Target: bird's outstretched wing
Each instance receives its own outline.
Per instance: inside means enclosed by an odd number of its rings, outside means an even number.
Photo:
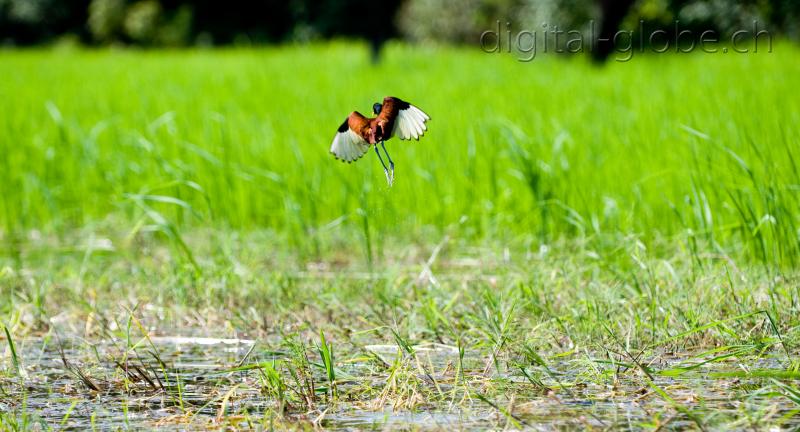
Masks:
[[[337,159],[350,163],[362,157],[369,149],[369,143],[359,133],[368,121],[364,116],[357,112],[352,112],[338,129],[331,146],[330,151]]]
[[[431,119],[427,114],[415,106],[398,98],[392,97],[384,98],[383,110],[390,110],[396,114],[392,131],[392,135],[398,137],[403,140],[419,139],[427,130],[426,122]]]

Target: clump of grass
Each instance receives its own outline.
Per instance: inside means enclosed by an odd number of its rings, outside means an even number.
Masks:
[[[259,368],[260,379],[266,396],[277,401],[278,405],[277,411],[281,416],[285,413],[289,401],[287,397],[287,386],[282,376],[275,367],[275,364],[266,363],[262,364]]]
[[[333,349],[333,344],[327,342],[323,331],[320,330],[320,341],[318,346],[318,350],[326,376],[328,383],[328,391],[331,398],[336,397],[336,376]]]
[[[2,325],[4,332],[6,336],[7,343],[11,354],[11,360],[14,371],[18,376],[22,376],[22,370],[18,355],[12,338],[9,330],[7,326]]]

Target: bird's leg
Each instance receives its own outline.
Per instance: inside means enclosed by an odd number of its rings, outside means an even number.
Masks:
[[[377,155],[384,169],[387,181],[391,187],[392,184],[392,178],[390,178],[389,170],[383,160],[378,149],[377,144],[374,147]]]
[[[394,178],[394,164],[385,147],[385,142],[381,140],[381,146],[389,161],[391,173],[391,182],[389,183],[392,183]]]

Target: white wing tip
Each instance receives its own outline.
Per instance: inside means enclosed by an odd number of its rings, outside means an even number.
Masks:
[[[369,150],[369,144],[354,132],[349,129],[343,132],[337,132],[329,152],[334,155],[335,158],[344,162],[351,163],[361,158]]]
[[[417,107],[409,104],[408,107],[399,111],[395,127],[395,131],[399,138],[403,140],[409,140],[414,139],[418,141],[420,137],[424,135],[427,130],[426,122],[431,119],[429,116]]]

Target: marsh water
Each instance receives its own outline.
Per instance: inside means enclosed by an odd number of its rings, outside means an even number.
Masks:
[[[736,421],[747,409],[772,410],[773,419],[783,417],[785,427],[800,427],[797,404],[772,392],[761,392],[755,380],[718,376],[714,372],[742,370],[735,356],[706,365],[694,364],[686,373],[670,376],[656,375],[645,379],[644,374],[600,361],[587,367],[588,357],[549,362],[545,379],[550,390],[542,391],[520,371],[496,371],[487,355],[466,350],[461,357],[456,347],[433,344],[415,347],[413,355],[420,377],[443,396],[436,403],[424,402],[410,408],[376,397],[340,397],[334,404],[322,396],[313,409],[295,410],[284,415],[284,422],[299,422],[331,429],[445,429],[474,430],[505,427],[548,430],[555,428],[610,428],[637,429],[662,426],[672,429],[699,428],[710,419],[729,416],[735,429],[753,428],[746,420]],[[13,413],[22,422],[60,429],[141,429],[160,428],[180,430],[229,425],[257,429],[270,425],[277,408],[277,401],[265,393],[260,370],[244,366],[284,359],[288,353],[273,351],[257,340],[175,336],[163,336],[133,341],[92,341],[64,336],[16,341],[22,372],[2,378],[0,412]],[[400,356],[408,356],[396,345],[368,345],[361,350],[371,358],[339,359],[340,395],[358,394],[347,390],[365,386],[380,388],[387,383],[387,375],[378,373],[368,364],[379,360],[390,364]],[[685,365],[685,356],[673,352],[650,362],[649,367],[666,370],[675,365]],[[785,369],[785,358],[775,356],[748,363],[750,369]],[[470,385],[473,393],[458,390],[458,375],[486,377]],[[503,388],[513,388],[514,397],[505,398]],[[594,369],[598,374],[590,379],[583,376]],[[494,390],[491,397],[481,398],[490,388]],[[318,385],[325,380],[319,374]]]

